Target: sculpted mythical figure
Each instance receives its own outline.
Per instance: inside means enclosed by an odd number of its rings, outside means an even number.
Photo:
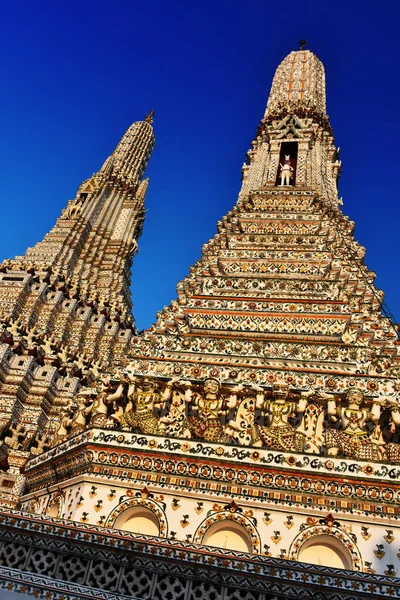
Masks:
[[[94,427],[109,428],[117,427],[119,423],[118,419],[109,414],[110,409],[114,403],[119,400],[122,396],[128,380],[125,376],[119,375],[119,382],[116,387],[109,377],[100,379],[97,387],[98,393],[91,406],[91,410],[90,425]]]
[[[5,437],[4,440],[8,447],[15,450],[19,449],[25,440],[26,436],[27,436],[27,432],[23,423],[16,424],[10,425],[9,432],[9,436]]]
[[[34,438],[30,447],[30,451],[32,455],[36,456],[48,450],[50,446],[49,441],[49,439],[48,435],[44,434],[37,434]]]
[[[65,411],[57,428],[54,435],[51,439],[50,446],[53,447],[57,445],[63,441],[68,435],[70,430],[71,430],[72,418],[77,407],[77,403],[72,403]]]
[[[301,393],[297,402],[289,400],[289,386],[285,383],[278,383],[273,386],[271,397],[266,399],[262,388],[258,388],[259,392],[257,396],[256,407],[260,409],[265,416],[267,421],[267,425],[263,426],[255,424],[253,431],[253,438],[252,445],[258,447],[265,446],[275,450],[299,452],[303,452],[306,436],[304,433],[297,430],[294,426],[289,423],[289,419],[299,413],[304,413],[307,405],[307,398],[314,393],[312,392]]]
[[[146,434],[161,435],[165,432],[165,426],[168,421],[168,417],[158,418],[154,415],[154,408],[162,408],[171,396],[173,384],[179,379],[177,378],[172,379],[167,383],[163,393],[159,392],[158,384],[150,378],[146,377],[142,379],[132,377],[128,392],[129,403],[124,414],[124,423],[131,428],[135,430]]]
[[[349,389],[345,396],[347,406],[337,406],[337,399],[329,399],[327,403],[327,412],[333,422],[338,421],[339,428],[332,426],[327,428],[325,432],[325,443],[328,456],[336,456],[340,454],[348,457],[371,460],[385,459],[384,443],[378,423],[381,412],[380,400],[373,401],[371,409],[361,407],[365,396],[359,389]],[[370,421],[376,425],[372,434],[370,435],[366,425]]]
[[[292,166],[290,164],[290,155],[285,155],[285,161],[283,165],[280,162],[280,167],[281,171],[280,172],[281,186],[286,186],[290,185],[294,170]]]
[[[88,419],[91,412],[92,399],[89,395],[88,396],[84,396],[82,400],[78,405],[71,419],[69,435],[72,436],[82,432],[84,430],[85,430],[88,424]]]
[[[59,425],[51,442],[51,446],[54,446],[62,442],[66,437],[70,437],[82,432],[87,428],[89,417],[92,407],[92,401],[93,389],[79,391],[71,404],[67,409]],[[81,398],[80,402],[77,401]]]
[[[81,197],[69,201],[67,206],[62,212],[62,217],[60,218],[67,219],[72,219],[80,214],[81,211],[83,206],[84,199]]]
[[[76,396],[72,404],[67,410],[60,423],[51,442],[52,447],[62,442],[66,437],[70,437],[82,432],[88,427],[114,428],[119,425],[118,415],[109,415],[110,409],[116,401],[122,397],[127,381],[124,376],[119,375],[119,383],[112,382],[110,378],[106,377],[99,379],[95,388],[82,389]]]
[[[183,436],[187,438],[194,438],[214,442],[229,443],[233,441],[233,437],[225,432],[224,428],[219,419],[220,415],[227,414],[230,410],[236,406],[237,400],[236,392],[240,391],[243,386],[237,386],[232,390],[232,394],[226,397],[221,394],[221,387],[219,381],[214,378],[207,378],[204,382],[202,392],[194,392],[188,387],[185,397],[186,402],[190,403],[193,408],[197,409],[197,415],[192,415],[187,418],[184,424]]]
[[[385,402],[385,407],[389,409],[390,413],[389,428],[389,434],[392,435],[395,433],[397,427],[400,426],[400,406],[398,400],[393,398],[387,398]],[[400,464],[400,443],[388,442],[385,447],[386,457],[387,461],[392,464]]]

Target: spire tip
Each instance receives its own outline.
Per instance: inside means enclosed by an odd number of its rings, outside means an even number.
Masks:
[[[155,112],[154,110],[150,110],[149,114],[148,114],[144,117],[144,121],[150,124],[152,124],[154,120]]]

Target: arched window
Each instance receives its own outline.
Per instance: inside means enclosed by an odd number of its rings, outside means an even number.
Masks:
[[[339,540],[332,536],[328,535],[319,535],[309,539],[301,546],[298,557],[298,561],[302,562],[349,570],[353,569],[352,559],[349,551]]]
[[[160,532],[159,522],[155,514],[149,509],[140,506],[136,507],[128,508],[119,515],[114,524],[114,527],[118,529],[135,533],[154,536],[159,536]]]
[[[228,520],[224,520],[217,523],[214,523],[206,532],[203,538],[202,543],[206,545],[215,546],[221,548],[239,551],[248,553],[252,553],[252,543],[249,535],[245,528],[233,521]]]
[[[59,516],[60,508],[60,504],[59,500],[55,500],[50,506],[49,505],[45,512],[46,515],[52,517],[57,517]]]

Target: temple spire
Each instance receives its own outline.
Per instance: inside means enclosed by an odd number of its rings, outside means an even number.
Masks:
[[[326,110],[325,70],[321,62],[313,52],[304,49],[305,40],[301,40],[303,49],[290,52],[279,65],[274,75],[266,109],[242,169],[243,176],[240,197],[246,197],[249,192],[264,186],[271,188],[279,184],[311,189],[336,204],[338,203],[337,182],[340,173],[341,165],[334,143],[333,133]],[[282,179],[282,168],[287,173]]]
[[[150,110],[149,114],[146,115],[144,119],[144,121],[150,124],[151,124],[154,122],[155,112],[153,109],[151,110]]]
[[[301,49],[298,51],[293,51],[281,62],[276,71],[273,80],[266,111],[266,115],[270,114],[285,107],[289,107],[298,104],[308,110],[315,110],[326,115],[326,100],[325,71],[323,65],[316,55],[309,50],[304,50],[304,44],[301,43],[306,41],[301,40],[300,44]]]
[[[3,263],[3,269],[11,272],[50,273],[51,281],[62,278],[67,294],[83,303],[89,302],[91,306],[100,306],[118,316],[120,322],[131,322],[130,268],[132,257],[137,252],[137,240],[141,233],[144,219],[144,196],[149,181],[143,182],[143,176],[153,149],[155,141],[152,123],[154,110],[142,121],[134,122],[124,134],[113,152],[98,172],[81,184],[74,199],[70,200],[50,232],[24,255]],[[21,304],[16,296],[15,304],[9,301],[3,308],[3,318],[12,315],[30,323],[34,317],[26,307],[21,311]],[[49,314],[49,323],[44,317],[43,330],[50,334],[54,324]],[[59,335],[64,335],[60,329]]]

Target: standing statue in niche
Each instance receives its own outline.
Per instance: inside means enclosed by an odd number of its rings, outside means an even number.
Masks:
[[[271,399],[265,399],[263,388],[258,388],[256,406],[260,409],[267,419],[267,425],[263,426],[255,424],[253,431],[253,435],[252,446],[259,447],[264,446],[276,450],[298,452],[303,452],[306,439],[305,433],[297,430],[293,425],[289,423],[289,419],[306,410],[308,398],[315,392],[311,391],[300,394],[300,398],[295,402],[289,399],[289,386],[285,383],[278,383],[273,386]]]
[[[291,180],[293,176],[294,169],[293,168],[290,164],[290,155],[285,155],[285,161],[283,165],[280,162],[280,167],[281,171],[280,172],[281,186],[287,186],[291,185]]]

